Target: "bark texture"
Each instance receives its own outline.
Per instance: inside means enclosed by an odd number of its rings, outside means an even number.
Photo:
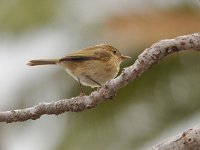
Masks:
[[[35,106],[29,108],[0,112],[0,122],[6,122],[8,123],[20,121],[24,121],[30,119],[34,120],[39,118],[43,115],[46,114],[50,115],[53,114],[57,115],[69,111],[73,112],[77,112],[92,108],[94,108],[99,103],[113,98],[116,94],[119,89],[125,86],[129,83],[135,79],[147,70],[154,64],[158,63],[161,59],[170,54],[181,51],[186,50],[200,51],[200,33],[196,33],[188,35],[180,36],[173,39],[162,40],[154,44],[149,48],[145,49],[138,57],[136,61],[130,66],[124,69],[122,73],[116,78],[109,81],[98,90],[93,92],[87,96],[81,96],[55,101],[48,103],[42,102]]]

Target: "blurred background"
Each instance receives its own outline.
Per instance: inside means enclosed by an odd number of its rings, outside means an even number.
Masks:
[[[200,0],[194,0],[102,0],[101,1],[87,0],[82,1],[76,0],[50,0],[46,1],[36,0],[16,0],[12,1],[0,0],[0,7],[0,111],[15,109],[25,108],[33,106],[40,102],[48,102],[75,96],[79,95],[79,86],[63,69],[53,66],[28,67],[26,64],[28,60],[36,58],[49,58],[60,57],[70,52],[93,45],[104,43],[111,44],[120,50],[123,54],[132,56],[132,60],[123,63],[122,68],[131,65],[145,48],[149,47],[154,43],[162,39],[171,38],[181,35],[189,34],[200,31]],[[144,150],[156,144],[164,139],[175,135],[196,125],[200,125],[200,53],[189,51],[185,51],[168,56],[158,64],[154,66],[140,77],[118,92],[115,100],[99,104],[96,108],[78,113],[67,113],[57,116],[50,116],[44,115],[39,119],[34,121],[30,120],[25,122],[8,124],[4,123],[0,123],[0,150],[84,150]],[[85,88],[88,94],[95,89]]]

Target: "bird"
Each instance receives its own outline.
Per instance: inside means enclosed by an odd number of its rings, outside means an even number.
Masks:
[[[86,93],[84,93],[82,85],[87,86],[89,86],[93,88],[96,87],[100,87],[108,81],[116,77],[120,69],[120,65],[122,61],[126,59],[130,59],[132,57],[128,56],[122,55],[119,50],[112,46],[107,44],[99,44],[97,45],[88,47],[71,53],[66,55],[66,56],[56,59],[37,59],[31,60],[26,64],[30,66],[47,65],[57,65],[63,67],[67,73],[71,76],[77,81],[78,81],[80,88],[80,95],[84,95]]]

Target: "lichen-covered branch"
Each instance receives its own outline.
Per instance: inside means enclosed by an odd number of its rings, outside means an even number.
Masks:
[[[150,48],[145,49],[138,57],[134,64],[124,69],[122,73],[116,78],[108,82],[104,85],[98,90],[93,92],[87,96],[80,96],[48,103],[43,102],[33,107],[22,109],[0,112],[0,122],[5,122],[9,123],[19,121],[24,121],[30,119],[34,120],[45,114],[55,114],[57,115],[68,111],[75,112],[81,111],[95,107],[99,103],[113,98],[116,94],[119,89],[125,86],[130,82],[147,70],[154,64],[158,63],[160,60],[169,54],[180,51],[185,50],[189,50],[200,51],[200,33],[196,33],[188,35],[182,36],[176,37],[178,38],[162,40],[157,43],[153,44]]]
[[[199,126],[190,129],[175,137],[174,137],[162,142],[159,144],[149,149],[150,150],[199,150],[200,148],[200,128]]]

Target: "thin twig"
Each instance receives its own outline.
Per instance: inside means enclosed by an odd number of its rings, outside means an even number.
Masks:
[[[35,106],[29,108],[0,112],[0,122],[6,122],[8,123],[20,121],[24,121],[30,119],[34,120],[45,114],[53,114],[57,115],[68,111],[77,112],[81,111],[95,107],[99,103],[113,98],[116,94],[119,89],[125,86],[152,66],[152,65],[157,63],[163,58],[167,55],[172,53],[177,52],[184,50],[189,50],[200,51],[200,33],[196,33],[188,35],[182,36],[176,37],[178,38],[162,40],[157,43],[153,44],[150,48],[145,49],[138,57],[134,64],[124,69],[122,73],[116,78],[111,80],[104,85],[97,91],[92,92],[89,96],[82,96],[74,97],[69,99],[65,99],[54,102],[47,103],[43,102]]]

